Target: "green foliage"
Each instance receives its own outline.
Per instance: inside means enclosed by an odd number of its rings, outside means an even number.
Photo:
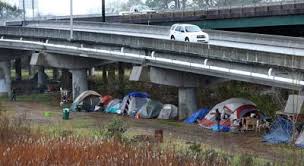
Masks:
[[[201,146],[201,145],[196,143],[192,143],[189,147],[190,152],[195,153],[200,153],[202,151]]]
[[[168,9],[168,3],[171,1],[167,0],[146,0],[145,4],[149,7],[155,9]]]
[[[95,132],[95,136],[108,139],[113,138],[118,140],[122,140],[123,139],[123,135],[127,130],[127,125],[121,118],[115,117],[109,123],[104,126],[100,126],[99,130],[97,130],[96,134]]]
[[[13,6],[5,2],[1,1],[0,2],[0,18],[5,18],[5,19],[9,18],[13,18],[16,17],[21,16],[22,12],[22,10],[20,10],[15,6]]]

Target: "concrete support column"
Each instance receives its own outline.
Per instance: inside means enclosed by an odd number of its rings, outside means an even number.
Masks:
[[[94,67],[88,70],[89,72],[89,76],[91,76],[95,75],[95,68]]]
[[[197,110],[197,103],[196,88],[179,88],[178,91],[179,111],[179,120],[184,119],[189,116],[194,112]]]
[[[3,81],[4,81],[2,86],[4,87],[0,88],[3,90],[2,94],[8,95],[9,99],[11,96],[11,70],[10,70],[11,68],[10,61],[6,61],[8,62],[0,62],[0,67],[2,71],[2,73],[4,77],[3,76]]]
[[[17,58],[16,60],[15,58],[15,68],[16,76],[16,80],[22,80],[22,72],[21,69],[22,71],[22,67],[21,64],[22,66],[21,59],[21,58]]]
[[[86,69],[73,69],[72,71],[71,69],[72,75],[72,86],[73,100],[78,97],[81,93],[87,90],[88,90],[88,85],[87,74]]]
[[[45,75],[44,70],[45,70],[43,66],[39,66],[38,69],[37,85],[38,88],[43,88],[45,85],[46,81],[44,77],[44,73]]]

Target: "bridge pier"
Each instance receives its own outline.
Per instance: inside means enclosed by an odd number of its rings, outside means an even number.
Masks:
[[[179,87],[178,90],[178,103],[179,113],[178,115],[179,119],[184,119],[188,117],[194,112],[197,110],[197,99],[196,88],[192,87],[187,88],[185,87]]]
[[[15,58],[15,68],[16,76],[16,80],[22,80],[22,63],[21,58],[17,58],[16,60]]]
[[[137,81],[146,81],[158,84],[178,87],[178,111],[179,119],[183,119],[187,117],[197,110],[197,104],[196,87],[198,87],[200,83],[204,84],[206,82],[203,78],[191,73],[180,72],[172,70],[163,69],[152,67],[145,67],[139,66],[141,67],[135,66],[137,67],[133,67],[132,74],[131,72],[130,80]]]
[[[81,93],[87,90],[88,90],[88,85],[87,74],[87,70],[85,69],[73,69],[71,70],[70,70],[72,74],[72,86],[73,100],[77,98]]]
[[[38,66],[37,82],[37,86],[39,89],[44,88],[46,87],[47,81],[47,76],[45,72],[45,68],[42,66]]]
[[[2,71],[0,75],[0,81],[2,82],[0,86],[0,96],[7,95],[10,99],[11,95],[11,74],[10,65],[10,61],[6,61],[4,62],[0,62],[0,68]]]

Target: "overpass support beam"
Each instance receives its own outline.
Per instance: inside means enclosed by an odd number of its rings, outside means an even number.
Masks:
[[[11,95],[11,74],[10,65],[10,61],[6,61],[4,62],[0,62],[0,70],[1,68],[0,75],[0,95],[7,95],[10,99]]]
[[[134,66],[129,80],[138,81],[146,81],[158,84],[178,87],[178,95],[179,119],[183,119],[187,117],[197,110],[197,100],[196,89],[199,85],[199,83],[206,84],[206,79],[194,74],[165,69],[150,67]]]
[[[70,70],[72,74],[72,88],[73,100],[74,100],[83,92],[87,90],[88,90],[88,85],[87,74],[87,70],[85,69],[72,69],[74,70]]]
[[[179,115],[178,113],[179,119],[184,119],[188,117],[194,112],[197,110],[197,99],[196,88],[192,87],[188,88],[187,88],[182,87],[178,88],[178,101]]]

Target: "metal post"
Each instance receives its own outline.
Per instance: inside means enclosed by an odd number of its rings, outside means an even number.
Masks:
[[[70,40],[74,39],[73,38],[73,0],[70,0]]]
[[[105,22],[105,0],[102,0],[102,22]]]
[[[24,23],[26,19],[25,16],[26,13],[25,8],[25,0],[23,0],[23,19]]]
[[[33,21],[35,16],[34,8],[34,4],[35,0],[32,0],[32,11]]]

